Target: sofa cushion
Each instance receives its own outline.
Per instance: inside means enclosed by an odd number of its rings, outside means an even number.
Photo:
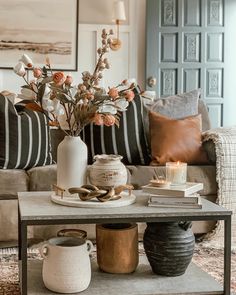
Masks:
[[[199,97],[201,93],[201,89],[197,89],[189,92],[184,93],[162,98],[157,98],[153,100],[143,97],[144,111],[144,125],[147,136],[148,141],[150,141],[149,130],[149,116],[148,118],[149,111],[157,112],[170,118],[174,119],[178,119],[198,114],[202,109],[202,102],[199,109]],[[204,113],[204,117],[208,114]],[[205,118],[203,121],[205,122]]]
[[[177,119],[195,115],[198,114],[198,102],[201,92],[200,88],[186,93],[178,94],[165,98],[161,98],[154,100],[150,110],[154,112],[157,112],[170,118]]]
[[[185,162],[189,164],[201,164],[208,163],[207,155],[202,147],[201,136],[201,115],[199,115],[183,118],[185,119],[174,120],[151,111],[149,112],[150,126],[150,132],[151,148],[152,160],[151,165],[162,165],[168,162],[174,162],[178,161]]]
[[[17,192],[24,191],[28,191],[29,185],[29,178],[25,170],[17,169],[0,169],[0,196],[6,194],[13,195],[17,196]]]
[[[57,166],[55,165],[47,165],[49,166],[36,167],[29,169],[27,172],[29,179],[29,190],[32,191],[48,191],[52,190],[52,185],[57,183]]]
[[[192,182],[198,182],[203,183],[203,190],[199,193],[202,195],[216,195],[217,191],[216,174],[216,169],[215,165],[203,165],[199,166],[189,165],[187,167],[187,181]],[[142,185],[147,185],[151,179],[157,178],[159,176],[166,176],[166,170],[165,166],[132,166],[128,165],[130,166],[126,166],[128,170],[128,182],[134,185],[135,189],[140,189]]]
[[[46,116],[42,113],[24,109],[16,109],[12,102],[0,94],[0,168],[5,169],[27,169],[36,166],[51,164],[52,162],[48,122]]]
[[[123,156],[122,162],[125,164],[137,164],[142,165],[149,164],[150,161],[149,152],[145,135],[143,123],[143,109],[142,100],[137,91],[135,97],[130,103],[126,111],[121,113],[119,127],[115,126],[108,127],[104,126],[98,126],[91,124],[85,127],[83,134],[83,139],[87,145],[88,149],[88,162],[89,164],[93,163],[93,157],[97,154],[118,154]]]

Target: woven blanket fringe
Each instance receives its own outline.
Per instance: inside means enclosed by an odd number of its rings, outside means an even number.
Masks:
[[[225,128],[218,128],[209,130],[203,133],[203,142],[211,140],[215,143],[216,159],[216,181],[218,185],[217,198],[216,202],[226,208],[233,211],[232,222],[232,248],[236,249],[236,230],[233,228],[236,227],[236,217],[235,213],[236,203],[236,194],[235,196],[236,188],[236,126]],[[209,241],[208,242],[213,244],[223,245],[223,238],[224,234],[222,221],[218,221],[216,225],[215,229],[211,232],[204,236],[204,239]]]

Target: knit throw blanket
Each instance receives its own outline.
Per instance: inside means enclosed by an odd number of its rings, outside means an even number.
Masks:
[[[233,127],[225,128],[220,128],[212,129],[203,133],[203,141],[211,140],[215,143],[216,157],[216,180],[218,184],[217,203],[222,206],[233,211],[232,220],[232,247],[236,249],[236,182],[236,126]],[[217,223],[217,226],[213,233],[211,233],[211,241],[216,244],[223,245],[223,239],[224,233],[223,222],[221,221]]]

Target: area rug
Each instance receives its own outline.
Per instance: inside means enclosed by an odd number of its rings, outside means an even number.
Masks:
[[[0,295],[20,295],[18,280],[18,272],[17,251],[14,247],[13,249],[0,249]],[[207,247],[201,244],[196,244],[194,257],[193,258],[193,262],[199,266],[208,273],[214,277],[216,281],[222,283],[223,269],[223,249],[215,249]],[[232,271],[231,275],[232,277],[231,284],[232,292],[236,292],[236,253],[234,250],[232,253]],[[37,259],[42,259],[41,258],[37,249],[30,249],[28,256],[28,260]],[[140,247],[140,255],[145,255],[142,247]],[[96,256],[96,252],[92,252],[93,258]]]

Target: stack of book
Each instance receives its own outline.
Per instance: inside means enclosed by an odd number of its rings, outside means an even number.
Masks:
[[[147,185],[142,187],[142,191],[149,193],[150,195],[148,203],[148,206],[158,207],[181,208],[202,208],[201,199],[198,192],[203,189],[203,183],[193,183],[189,182],[185,184],[178,186],[161,187],[157,187],[152,184]]]

